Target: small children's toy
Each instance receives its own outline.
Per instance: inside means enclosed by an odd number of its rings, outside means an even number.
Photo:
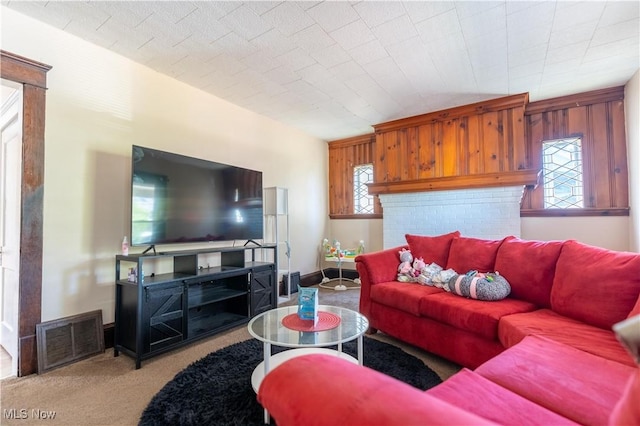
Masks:
[[[343,249],[340,242],[335,240],[331,244],[327,238],[324,238],[322,244],[322,256],[325,262],[332,262],[337,263],[339,274],[338,278],[329,279],[325,274],[321,259],[320,269],[323,276],[322,282],[318,285],[321,287],[341,291],[360,288],[361,283],[359,278],[350,279],[342,277],[343,263],[354,263],[357,256],[364,253],[364,241],[360,240],[357,247],[352,249]],[[335,285],[328,284],[333,281],[339,283]]]
[[[324,254],[325,260],[331,261],[340,260],[340,261],[347,260],[352,260],[359,254],[364,253],[364,242],[361,240],[357,249],[342,249],[340,241],[334,241],[333,244],[329,244],[328,240],[329,239],[325,238],[322,245]]]

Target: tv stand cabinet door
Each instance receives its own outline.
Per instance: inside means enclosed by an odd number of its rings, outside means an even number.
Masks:
[[[168,285],[146,287],[145,292],[145,323],[147,326],[142,332],[146,334],[144,337],[144,353],[152,353],[163,348],[182,342],[184,337],[185,316],[184,312],[185,294],[183,282],[176,282]]]
[[[267,267],[253,270],[252,269],[250,281],[250,316],[252,317],[266,311],[277,307],[276,279],[275,274],[275,269],[273,265]]]

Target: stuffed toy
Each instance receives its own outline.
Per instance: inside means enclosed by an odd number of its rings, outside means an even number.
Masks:
[[[415,262],[411,251],[403,248],[399,253],[400,263],[397,269],[398,274],[396,279],[401,282],[413,282],[417,281],[417,277],[421,271],[414,269],[414,264],[420,265],[420,261],[423,265],[424,263],[422,259],[418,259],[417,258]]]
[[[500,275],[497,271],[493,273],[482,273],[472,270],[463,275],[456,275],[449,280],[448,286],[451,292],[458,295],[469,298],[489,301],[500,300],[508,296],[511,290],[510,285],[505,278]]]

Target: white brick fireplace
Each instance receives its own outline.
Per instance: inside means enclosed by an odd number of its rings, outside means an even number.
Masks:
[[[384,213],[383,226],[383,248],[390,248],[406,244],[405,234],[431,235],[435,236],[458,230],[463,236],[488,239],[499,239],[509,235],[520,236],[520,205],[525,186],[498,187],[387,194],[380,195]]]

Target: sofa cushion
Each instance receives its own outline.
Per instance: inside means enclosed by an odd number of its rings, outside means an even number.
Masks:
[[[606,424],[611,411],[622,395],[625,384],[635,368],[598,357],[567,345],[537,336],[528,336],[519,343],[479,367],[474,371],[493,382],[518,394],[526,399],[579,423],[587,425],[601,425]]]
[[[636,370],[626,385],[622,398],[619,400],[611,414],[608,424],[612,426],[629,425],[640,425],[640,404],[637,403],[640,401],[640,368],[636,368]]]
[[[501,343],[508,348],[517,344],[528,335],[538,335],[565,344],[606,359],[633,366],[634,362],[631,357],[620,344],[612,331],[603,329],[566,317],[547,309],[542,309],[536,311],[505,316],[500,319],[498,329],[498,336]]]
[[[534,305],[525,301],[509,298],[498,301],[484,301],[464,298],[450,293],[442,292],[420,299],[419,312],[421,316],[427,317],[462,330],[472,332],[490,340],[497,340],[499,319],[505,315],[521,312],[526,312],[536,309]]]
[[[627,318],[634,306],[640,293],[640,253],[618,252],[588,245],[575,241],[566,241],[558,259],[555,277],[551,294],[551,306],[553,310],[563,315],[603,328],[611,328],[614,324]]]
[[[495,270],[505,277],[511,285],[511,292],[510,297],[528,301],[533,303],[540,307],[550,307],[550,297],[557,260],[563,245],[563,241],[529,241],[516,238],[504,239],[497,252],[495,264]]]
[[[435,263],[441,266],[447,265],[447,263],[450,247],[453,239],[459,237],[460,233],[459,231],[449,233],[437,236],[429,236],[406,234],[405,237],[414,258],[422,258],[426,264]]]
[[[425,286],[413,283],[402,283],[395,281],[380,283],[371,287],[370,296],[372,301],[398,309],[412,314],[416,316],[420,316],[420,306],[422,298],[435,294],[444,292],[443,290],[435,287]]]
[[[475,368],[503,351],[504,347],[497,339],[489,340],[479,334],[457,328],[427,317],[418,317],[407,312],[389,306],[374,302],[371,309],[372,316],[368,317],[370,326],[390,336],[443,357],[462,366],[469,368]]]
[[[463,369],[442,383],[426,391],[428,395],[436,397],[455,406],[484,418],[506,425],[563,425],[575,423],[506,389],[467,369]]]
[[[489,240],[463,237],[453,238],[449,252],[447,263],[445,269],[452,269],[459,273],[465,273],[470,270],[475,270],[481,272],[489,272],[494,270],[495,261],[498,249],[504,240]],[[506,237],[510,239],[515,237]]]
[[[259,403],[271,413],[279,426],[320,425],[393,425],[400,426],[426,424],[433,425],[492,425],[496,424],[427,394],[414,387],[371,369],[363,367],[332,355],[313,354],[296,357],[284,362],[269,372],[261,383],[257,396]]]

